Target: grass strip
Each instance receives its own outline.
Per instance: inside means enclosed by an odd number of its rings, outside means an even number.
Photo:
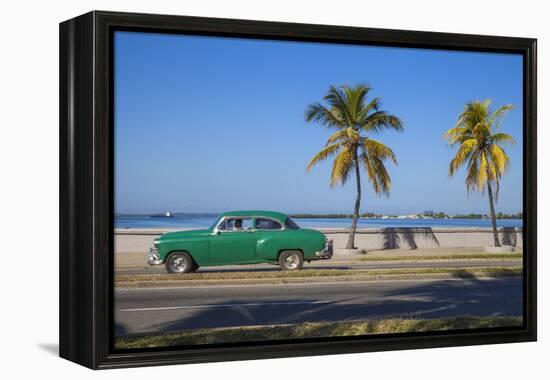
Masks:
[[[354,322],[327,322],[305,323],[289,325],[279,325],[244,327],[200,329],[171,333],[140,335],[116,338],[114,346],[118,349],[128,349],[213,344],[262,341],[269,340],[280,340],[327,337],[401,333],[454,330],[522,326],[522,317],[481,317],[462,316],[430,319],[385,319]]]
[[[115,283],[150,282],[164,282],[206,281],[215,280],[280,279],[335,277],[357,277],[391,275],[411,275],[434,274],[449,274],[459,277],[474,277],[477,275],[493,275],[497,276],[514,275],[518,275],[522,273],[522,267],[488,267],[486,268],[420,268],[398,269],[355,269],[351,270],[343,269],[312,269],[297,271],[245,271],[196,273],[180,274],[148,274],[126,275],[115,275]]]
[[[433,260],[466,260],[470,259],[505,260],[514,260],[523,258],[523,253],[495,254],[485,254],[481,253],[479,254],[466,254],[444,255],[434,255],[412,256],[393,256],[379,257],[375,256],[367,257],[362,257],[357,260],[361,261],[410,261]]]

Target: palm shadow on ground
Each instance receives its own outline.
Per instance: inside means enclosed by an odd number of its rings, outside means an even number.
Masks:
[[[383,250],[403,248],[402,247],[403,242],[409,249],[413,250],[418,248],[416,240],[419,236],[427,240],[434,245],[439,246],[439,242],[431,227],[389,227],[380,230],[383,241]]]
[[[488,281],[474,278],[465,278],[458,275],[462,280],[447,280],[425,283],[396,291],[389,288],[382,295],[383,301],[377,300],[370,301],[367,297],[357,296],[333,301],[321,294],[316,297],[300,298],[301,303],[292,303],[297,300],[293,298],[265,298],[261,297],[241,299],[237,296],[227,299],[223,303],[213,304],[211,308],[200,308],[190,311],[175,312],[173,321],[151,324],[148,332],[152,333],[178,331],[203,328],[229,327],[317,322],[355,321],[373,319],[398,318],[428,318],[462,316],[521,316],[523,311],[522,278],[499,278]],[[120,323],[119,330],[114,334],[121,336],[127,333]],[[219,305],[234,305],[227,308]]]
[[[500,229],[500,235],[501,243],[502,245],[517,246],[517,235],[516,228],[514,227],[504,227]]]

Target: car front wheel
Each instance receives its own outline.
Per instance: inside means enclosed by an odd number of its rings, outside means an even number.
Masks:
[[[290,251],[285,251],[280,254],[279,259],[279,265],[282,270],[299,270],[302,268],[304,260],[301,252],[296,250]]]
[[[179,253],[172,253],[166,261],[166,268],[169,273],[179,274],[180,273],[188,273],[192,271],[196,265],[190,255],[184,252]]]

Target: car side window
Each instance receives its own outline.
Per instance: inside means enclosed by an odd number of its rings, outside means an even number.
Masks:
[[[238,217],[234,218],[230,218],[226,220],[223,224],[225,228],[219,228],[220,230],[225,231],[234,231],[251,230],[252,228],[252,222],[251,218],[245,218]]]
[[[282,228],[281,224],[271,219],[257,218],[255,222],[256,228],[256,229],[271,230],[275,230],[280,229]]]
[[[218,223],[217,229],[220,231],[225,231],[227,229],[226,226],[226,222],[228,221],[224,220],[219,224]]]

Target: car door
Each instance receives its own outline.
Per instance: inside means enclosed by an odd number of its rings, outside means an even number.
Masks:
[[[210,262],[213,264],[228,264],[232,263],[236,264],[253,262],[255,258],[255,242],[254,231],[252,227],[252,220],[248,217],[234,217],[223,220],[218,227],[217,233],[210,236]],[[240,219],[243,227],[236,228]]]
[[[281,223],[273,219],[266,217],[256,217],[254,221],[255,236],[257,241],[256,248],[256,256],[258,259],[275,260],[277,259],[277,255],[281,248],[285,248],[292,247],[292,243],[288,241],[289,237],[285,232]]]

